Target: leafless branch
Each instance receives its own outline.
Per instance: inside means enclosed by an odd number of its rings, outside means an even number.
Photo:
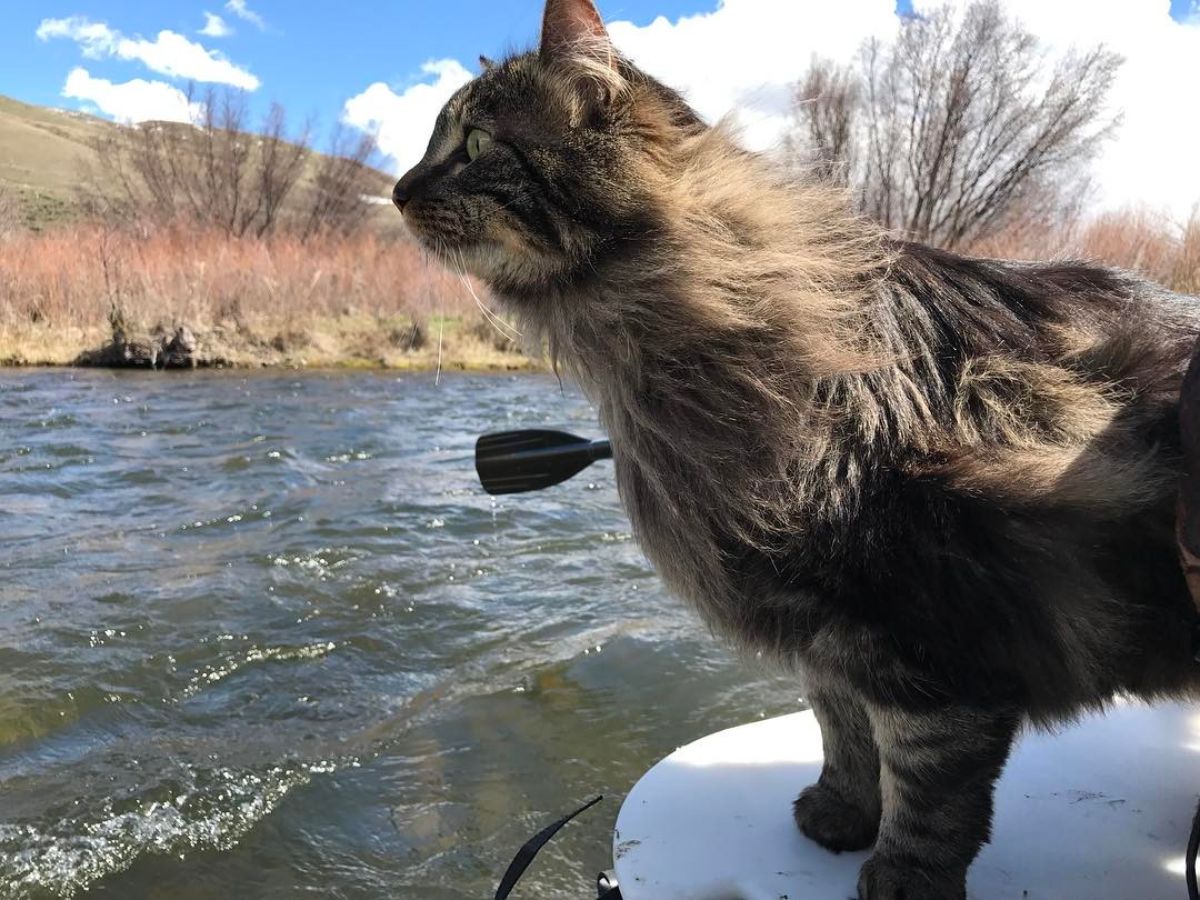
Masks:
[[[326,154],[317,161],[313,188],[308,206],[308,213],[300,230],[305,239],[325,231],[349,235],[360,229],[367,220],[367,209],[364,197],[376,191],[376,174],[371,165],[377,153],[377,144],[373,135],[348,132],[340,123],[335,129]]]
[[[183,221],[215,228],[231,236],[266,235],[277,228],[283,206],[300,181],[310,154],[308,127],[290,135],[282,106],[273,105],[256,130],[251,128],[247,99],[240,91],[208,89],[198,100],[189,89],[189,101],[201,110],[194,124],[151,122],[125,128],[103,139],[96,147],[98,163],[92,176],[98,195],[106,196],[111,207],[136,218],[161,224]]]
[[[952,248],[975,244],[1012,225],[1015,215],[1044,219],[1078,204],[1088,187],[1087,167],[1120,122],[1105,111],[1105,103],[1122,59],[1103,47],[1070,52],[1051,67],[1036,37],[1003,13],[998,0],[974,0],[960,16],[949,6],[925,16],[906,19],[894,44],[866,43],[853,67],[839,68],[818,59],[796,90],[797,125],[818,174],[851,184],[863,211],[886,226],[912,238]]]

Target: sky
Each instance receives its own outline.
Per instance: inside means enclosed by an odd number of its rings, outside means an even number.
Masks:
[[[336,4],[282,0],[1,0],[5,25],[0,31],[0,92],[24,101],[85,111],[120,121],[187,118],[197,112],[186,93],[189,85],[241,88],[259,113],[278,100],[297,126],[308,119],[326,136],[337,123],[377,133],[386,167],[397,174],[419,159],[437,111],[453,91],[478,72],[478,54],[496,56],[530,46],[536,37],[543,0],[340,0]],[[946,0],[598,0],[616,45],[645,69],[683,92],[709,120],[735,114],[748,145],[760,150],[775,146],[788,123],[788,92],[815,54],[847,62],[866,38],[894,36],[902,14],[923,13]],[[1097,163],[1097,208],[1143,206],[1184,219],[1200,198],[1200,0],[1002,0],[1053,52],[1103,42],[1126,57],[1111,102],[1125,117],[1118,136]]]

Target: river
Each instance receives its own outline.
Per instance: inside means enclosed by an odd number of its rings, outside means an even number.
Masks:
[[[621,799],[643,771],[681,743],[723,727],[798,708],[798,688],[725,650],[665,591],[631,538],[607,462],[545,493],[493,499],[478,487],[471,458],[474,439],[483,432],[524,427],[561,427],[598,437],[595,412],[578,392],[551,377],[360,373],[138,373],[14,369],[0,374],[0,898],[408,898],[449,900],[488,898],[517,846],[551,820],[597,792],[608,798],[543,851],[514,897],[591,900],[593,874],[610,865],[610,833]]]

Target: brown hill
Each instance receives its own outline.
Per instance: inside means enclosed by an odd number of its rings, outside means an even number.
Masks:
[[[97,144],[118,135],[125,126],[81,112],[32,105],[0,95],[0,193],[6,189],[15,196],[25,223],[38,230],[54,223],[79,218],[86,197],[83,188],[90,180],[89,173],[97,170]],[[289,206],[300,207],[313,188],[313,177],[323,154],[309,150],[304,173]],[[394,177],[375,169],[368,176],[368,184],[381,201],[389,196]],[[371,214],[375,224],[386,230],[398,228],[399,219],[389,205],[380,204]],[[169,128],[187,128],[182,125],[166,124]]]

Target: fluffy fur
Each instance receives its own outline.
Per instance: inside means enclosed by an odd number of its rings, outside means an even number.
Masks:
[[[1200,322],[1197,303],[1119,272],[1081,264],[1032,265],[970,259],[890,239],[851,213],[842,194],[789,180],[762,158],[742,151],[725,129],[706,127],[678,96],[615,54],[590,0],[549,0],[540,50],[494,65],[448,103],[423,161],[397,184],[396,195],[415,234],[445,260],[479,275],[594,398],[613,443],[621,495],[643,548],[674,592],[691,602],[716,631],[801,671],[823,731],[826,769],[794,804],[799,828],[833,850],[876,846],[859,882],[861,898],[963,898],[967,868],[989,833],[992,789],[1020,724],[1059,721],[1125,692],[1152,699],[1193,692],[1199,682],[1191,648],[1192,606],[1173,542],[1173,499],[1181,463],[1176,419],[1180,381]],[[474,127],[493,137],[490,149],[471,162],[463,143]]]

